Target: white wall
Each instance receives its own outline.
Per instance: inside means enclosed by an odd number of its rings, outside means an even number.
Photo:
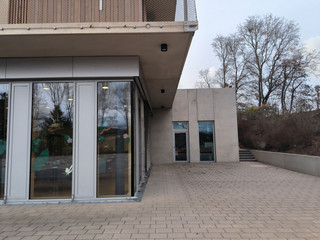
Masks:
[[[96,181],[97,177],[96,172],[97,167],[96,164],[96,158],[97,154],[96,151],[97,147],[96,142],[97,137],[96,134],[96,125],[97,121],[96,116],[96,82],[87,83],[78,83],[76,86],[76,94],[77,98],[75,124],[75,135],[77,138],[75,142],[75,163],[74,167],[75,171],[74,178],[74,196],[76,200],[88,200],[96,198]]]
[[[152,121],[152,144],[153,160],[155,164],[164,163],[173,163],[173,147],[172,122],[180,122],[187,121],[189,124],[189,140],[190,162],[200,162],[199,136],[198,121],[214,121],[215,129],[216,157],[217,162],[239,162],[239,156],[237,122],[235,96],[234,89],[225,88],[227,89],[200,89],[178,90],[174,101],[172,109],[154,109],[154,115]]]
[[[139,76],[140,69],[139,66],[139,57],[58,57],[56,58],[20,58],[0,59],[0,79],[31,79],[42,78],[46,79],[55,78],[102,77],[130,77]]]
[[[228,88],[223,88],[221,89],[214,89],[214,101],[215,125],[216,147],[216,152],[217,162],[238,162],[239,160],[238,134],[237,121],[236,105],[235,94],[234,89]]]
[[[152,126],[152,156],[153,164],[168,163],[173,162],[173,147],[172,124],[172,111],[169,109],[158,109],[153,111]]]
[[[316,156],[311,156],[294,154],[290,154],[274,152],[261,151],[251,150],[255,157],[259,162],[261,162],[282,168],[311,175],[318,176],[320,177],[320,157]]]
[[[7,177],[8,181],[7,186],[7,198],[8,202],[19,202],[28,200],[29,196],[30,159],[31,123],[31,84],[27,83],[14,83],[11,87],[11,92],[10,96],[11,100],[10,109],[10,119],[12,119],[11,123],[9,126],[9,132],[8,157],[9,155],[8,164]]]

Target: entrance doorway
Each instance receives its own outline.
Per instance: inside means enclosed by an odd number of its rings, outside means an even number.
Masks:
[[[174,122],[173,125],[173,144],[174,144],[173,148],[173,152],[174,162],[189,162],[189,146],[188,127],[188,123],[186,122]]]

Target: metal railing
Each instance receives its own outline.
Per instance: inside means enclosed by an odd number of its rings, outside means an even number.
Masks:
[[[0,11],[0,24],[22,24],[45,23],[71,23],[94,22],[166,22],[193,21],[197,21],[196,13],[195,0],[1,0]]]

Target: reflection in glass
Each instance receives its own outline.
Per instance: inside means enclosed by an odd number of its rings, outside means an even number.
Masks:
[[[188,155],[187,148],[187,134],[185,133],[180,133],[178,132],[174,134],[175,148],[175,161],[187,161],[187,153]]]
[[[98,127],[97,131],[98,153],[98,197],[111,196],[129,196],[131,193],[130,187],[131,157],[131,141],[132,137],[131,128],[131,96],[130,92],[131,86],[131,82],[100,82],[98,85]]]
[[[30,198],[70,198],[72,194],[71,192],[72,186],[72,172],[73,168],[72,163],[73,137],[73,83],[37,83],[33,85],[33,107],[32,130],[31,163]]]
[[[199,122],[199,133],[200,153],[200,161],[214,161],[214,152],[213,133],[213,122]]]
[[[6,149],[7,143],[6,145],[7,139],[7,124],[8,104],[8,84],[0,84],[0,199],[4,198],[5,175],[6,159]]]
[[[188,123],[186,122],[174,122],[173,125],[173,129],[176,130],[185,130],[183,129],[187,130],[188,128]]]

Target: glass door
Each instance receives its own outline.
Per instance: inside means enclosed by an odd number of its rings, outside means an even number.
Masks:
[[[173,123],[173,141],[174,145],[173,147],[174,161],[177,162],[189,162],[189,151],[188,132],[188,123],[186,122],[175,122],[177,123]]]

